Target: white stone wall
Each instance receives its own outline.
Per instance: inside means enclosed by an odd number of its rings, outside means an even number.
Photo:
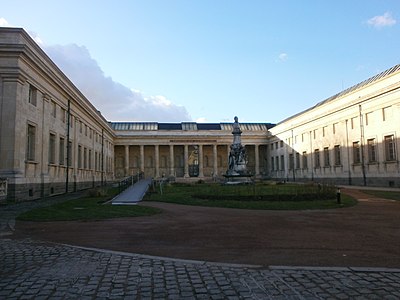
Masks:
[[[284,166],[278,168],[270,166],[270,173],[272,177],[283,180],[312,180],[335,183],[377,186],[400,186],[399,150],[400,98],[400,73],[396,72],[349,93],[327,102],[319,104],[313,108],[280,123],[269,131],[274,135],[270,143],[271,150],[269,159],[273,158],[284,156]],[[395,144],[395,159],[389,161],[385,152],[385,140],[386,136],[393,136]],[[355,160],[353,143],[359,142],[360,147],[360,161]],[[371,161],[371,148],[368,143],[374,139],[375,145],[376,161]],[[290,166],[291,154],[295,157],[299,152],[300,165]],[[341,159],[340,164],[335,164],[335,146],[339,146]],[[316,166],[315,155],[318,148],[320,155],[320,166]],[[307,153],[307,168],[303,163],[303,152]],[[329,161],[325,160],[329,155]]]

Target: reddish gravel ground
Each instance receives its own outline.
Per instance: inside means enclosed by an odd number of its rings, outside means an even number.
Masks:
[[[287,211],[263,211],[200,207],[151,202],[143,202],[142,205],[157,207],[163,210],[161,214],[147,217],[125,218],[88,222],[17,222],[14,238],[29,238],[88,247],[167,257],[221,262],[263,265],[339,266],[382,267],[400,268],[400,202],[378,199],[355,190],[341,190],[359,199],[358,205],[348,208],[325,210]]]

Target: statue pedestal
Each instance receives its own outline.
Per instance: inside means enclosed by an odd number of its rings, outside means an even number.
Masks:
[[[233,175],[224,174],[226,175],[222,175],[225,177],[225,181],[224,184],[228,185],[247,184],[252,184],[254,183],[252,179],[253,175],[247,174],[240,175],[242,174],[235,175],[231,174]]]

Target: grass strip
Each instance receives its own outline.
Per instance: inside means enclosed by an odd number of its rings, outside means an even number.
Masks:
[[[400,201],[400,192],[388,191],[369,190],[362,190],[363,193],[367,194],[381,198],[387,199]]]
[[[105,198],[101,197],[86,197],[78,199],[70,200],[61,203],[55,204],[47,207],[37,208],[23,213],[18,216],[16,220],[31,221],[70,221],[81,220],[85,221],[94,220],[99,220],[115,218],[146,216],[153,215],[161,212],[161,209],[137,205],[119,205],[103,204]]]

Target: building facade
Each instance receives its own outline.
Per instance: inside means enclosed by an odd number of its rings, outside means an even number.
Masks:
[[[0,34],[0,199],[8,199],[16,201],[33,199],[95,186],[107,180],[113,180],[114,139],[115,135],[108,123],[93,106],[47,56],[24,30],[12,28],[1,28]]]
[[[48,57],[23,29],[13,28],[0,28],[0,201],[18,201],[34,199],[96,186],[141,173],[148,177],[189,181],[206,180],[220,180],[228,167],[229,146],[232,142],[232,123],[199,123],[107,122],[101,114]],[[242,143],[245,147],[248,159],[248,168],[255,178],[291,181],[312,181],[332,183],[377,186],[400,186],[399,146],[400,102],[400,64],[390,69],[325,100],[310,108],[275,125],[268,123],[241,123]]]
[[[400,187],[399,145],[400,121],[400,64],[391,68],[317,104],[313,107],[281,122],[271,129],[270,151],[269,155],[270,173],[271,178],[293,181],[302,181],[315,180],[321,182],[336,184]]]

